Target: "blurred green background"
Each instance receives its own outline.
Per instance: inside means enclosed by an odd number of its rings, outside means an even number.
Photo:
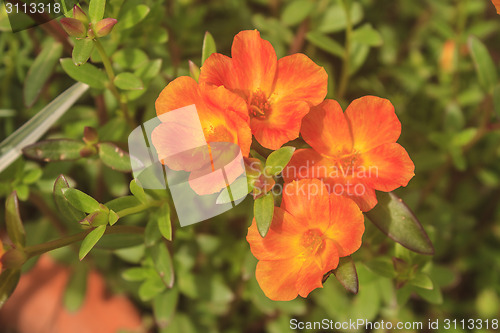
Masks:
[[[390,99],[404,128],[399,142],[405,147],[416,166],[415,176],[407,187],[396,191],[414,212],[433,241],[435,256],[416,255],[388,239],[367,220],[362,249],[354,254],[360,282],[359,295],[351,295],[332,277],[307,298],[286,302],[273,302],[264,296],[255,279],[255,261],[245,240],[246,232],[252,218],[252,201],[249,197],[237,208],[209,221],[183,228],[174,223],[174,240],[169,246],[173,258],[176,280],[172,290],[141,292],[140,283],[123,279],[123,272],[142,263],[143,268],[150,266],[143,245],[113,251],[94,249],[89,260],[77,264],[97,267],[106,277],[112,290],[126,292],[142,311],[146,328],[155,326],[153,319],[161,324],[156,330],[163,332],[289,332],[291,318],[306,321],[328,319],[342,321],[360,318],[373,321],[420,321],[426,323],[428,319],[500,319],[500,82],[497,77],[500,54],[500,18],[490,0],[403,0],[399,1],[347,0],[350,15],[346,15],[344,2],[335,0],[228,0],[198,1],[108,0],[105,16],[128,22],[101,40],[116,72],[136,72],[147,65],[158,68],[142,78],[144,90],[126,92],[130,113],[137,124],[155,117],[154,100],[167,83],[180,75],[189,75],[188,59],[199,66],[205,30],[212,34],[219,52],[229,55],[233,37],[241,30],[258,28],[263,38],[271,42],[279,57],[302,51],[329,73],[329,98],[337,99],[344,108],[354,99],[368,94]],[[75,224],[63,223],[54,227],[52,189],[56,177],[62,173],[70,178],[70,183],[102,202],[128,194],[131,176],[107,168],[94,158],[39,164],[22,157],[0,175],[0,196],[5,197],[15,188],[21,200],[29,244],[39,243],[78,229]],[[55,60],[45,74],[29,75],[35,60],[45,49],[53,49],[57,36],[41,26],[16,33],[10,32],[6,15],[2,12],[0,21],[0,139],[6,138],[74,82]],[[118,111],[119,105],[109,90],[91,88],[43,137],[81,139],[85,125],[97,128],[101,141],[112,141],[124,147],[130,130]],[[158,212],[150,211],[124,218],[123,224],[146,226]],[[69,248],[53,252],[59,260],[76,265],[78,256]],[[130,20],[128,12],[138,12],[138,6],[147,6],[148,12]],[[152,303],[160,308],[159,296],[168,304],[154,315]],[[55,57],[71,57],[71,48],[65,47]],[[102,68],[99,55],[93,52],[90,62]],[[405,260],[401,266],[392,264],[394,257]],[[27,87],[27,82],[36,82],[37,87]],[[26,89],[40,89],[39,95]],[[475,328],[474,332],[488,331]]]

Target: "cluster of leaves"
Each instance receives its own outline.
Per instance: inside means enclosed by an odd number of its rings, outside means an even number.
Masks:
[[[0,52],[2,60],[0,68],[0,137],[10,137],[0,145],[0,196],[6,198],[5,211],[11,245],[25,254],[36,253],[38,245],[63,235],[84,231],[80,248],[67,247],[54,252],[59,260],[72,264],[90,253],[77,267],[95,266],[106,275],[112,289],[126,292],[139,303],[163,332],[229,331],[288,330],[290,318],[343,321],[354,318],[408,321],[455,317],[489,318],[497,314],[500,305],[498,284],[499,258],[498,200],[500,177],[498,146],[500,113],[498,70],[498,32],[500,21],[489,2],[447,0],[397,3],[368,0],[282,1],[250,0],[244,1],[214,0],[196,4],[190,0],[176,2],[127,0],[91,1],[92,11],[85,1],[79,2],[93,23],[107,16],[119,20],[110,35],[99,40],[110,64],[92,41],[63,38],[39,28],[9,34],[6,14],[0,13]],[[416,164],[417,176],[400,195],[420,219],[435,247],[435,257],[423,256],[407,249],[429,254],[428,242],[418,224],[410,224],[411,231],[393,221],[415,221],[412,213],[400,205],[395,194],[379,194],[380,205],[366,215],[378,226],[367,223],[362,247],[352,258],[344,259],[335,274],[348,290],[360,292],[354,297],[346,293],[340,284],[330,280],[309,299],[283,303],[267,300],[254,279],[255,262],[244,239],[251,217],[251,198],[225,214],[198,225],[171,230],[168,192],[145,190],[130,180],[125,144],[132,126],[155,117],[154,102],[161,88],[178,75],[197,75],[197,66],[189,59],[199,59],[201,44],[203,48],[200,66],[215,49],[214,35],[219,52],[229,54],[230,41],[238,31],[256,27],[274,45],[279,58],[291,52],[304,52],[328,71],[330,80],[328,96],[342,103],[367,94],[390,98],[404,127],[401,141]],[[255,195],[255,213],[261,234],[266,235],[272,216],[268,209],[275,203],[271,193],[255,193],[255,178],[249,188]],[[294,147],[287,147],[259,161],[269,172],[263,183],[279,182],[279,170],[287,163]],[[86,269],[75,270],[65,296],[65,304],[75,311],[84,298]],[[12,290],[21,268],[12,267],[0,275],[0,302]],[[14,189],[21,201],[26,240],[21,232],[18,202]],[[140,233],[124,234],[113,231],[119,227],[140,228]],[[24,155],[41,163],[15,159],[26,145]],[[35,256],[24,264],[23,271],[33,267]],[[14,130],[31,118],[14,136]],[[28,258],[13,258],[15,264]],[[391,242],[384,233],[399,242]],[[45,134],[44,141],[34,143]]]

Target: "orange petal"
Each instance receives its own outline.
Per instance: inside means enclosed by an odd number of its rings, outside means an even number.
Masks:
[[[348,187],[348,194],[344,194],[344,196],[354,201],[358,206],[362,212],[366,212],[370,210],[375,207],[378,201],[376,197],[375,190],[369,186],[360,182],[352,186]]]
[[[208,87],[201,86],[202,94],[206,103],[212,111],[211,113],[200,115],[203,128],[208,142],[232,142],[236,143],[240,146],[243,156],[248,157],[252,140],[252,135],[250,127],[248,123],[248,116],[247,107],[245,101],[238,96],[223,87],[212,89]],[[220,128],[219,133],[216,133],[216,128],[213,123],[218,119]],[[220,112],[215,112],[216,109]]]
[[[155,104],[156,111],[158,116],[164,113],[183,107],[193,104],[195,104],[199,114],[207,111],[207,108],[201,97],[197,82],[191,78],[186,76],[182,76],[170,82],[162,91],[156,101]]]
[[[251,131],[247,123],[248,117],[247,109],[245,101],[238,96],[223,87],[219,87],[215,88],[204,85],[198,85],[195,80],[189,77],[184,76],[176,79],[168,84],[160,94],[155,104],[157,114],[161,120],[164,113],[194,104],[196,107],[200,122],[205,136],[206,142],[231,142],[239,145],[244,156],[248,156],[251,143]],[[175,141],[180,141],[179,138],[185,138],[185,136],[175,137],[171,138]]]
[[[232,46],[233,72],[229,74],[236,76],[239,85],[238,89],[248,92],[254,92],[259,90],[265,93],[268,97],[272,90],[277,68],[277,58],[274,49],[270,43],[260,37],[260,33],[256,30],[247,30],[237,34],[234,38]]]
[[[493,4],[496,8],[498,14],[500,14],[500,0],[492,0]]]
[[[354,149],[359,152],[365,152],[378,146],[387,143],[392,143],[396,142],[400,135],[401,131],[401,124],[395,113],[394,108],[389,100],[371,96],[366,96],[353,101],[346,110],[345,115],[350,125],[352,132],[354,145]]]
[[[239,177],[243,175],[245,171],[243,160],[239,147],[233,144],[225,142],[211,142],[209,146],[210,152],[208,159],[209,163],[206,163],[202,160],[199,161],[199,167],[191,172],[189,176],[189,183],[192,189],[199,195],[206,195],[216,193],[230,185]]]
[[[200,137],[193,135],[194,130],[200,131],[201,126],[198,123],[198,128],[195,126],[192,127],[186,124],[180,124],[172,122],[160,123],[151,133],[151,140],[157,152],[159,161],[163,164],[174,170],[179,170],[190,171],[198,169],[206,165],[210,165],[210,156],[203,133]],[[183,141],[178,139],[183,137]]]
[[[323,245],[321,252],[312,257],[306,258],[306,259],[299,273],[296,285],[299,295],[306,298],[312,290],[323,287],[322,281],[323,275],[329,271],[334,269],[338,266],[339,256],[335,243],[329,239],[325,239]]]
[[[341,196],[349,197],[356,202],[362,211],[367,211],[374,207],[377,202],[374,189],[364,183],[365,178],[356,178],[356,171],[353,177],[348,175],[344,177],[342,171],[335,164],[333,159],[327,158],[321,155],[312,149],[298,149],[294,154],[282,174],[285,182],[300,179],[318,179],[322,180],[329,192]]]
[[[232,90],[238,88],[239,84],[238,83],[237,78],[234,74],[232,60],[231,58],[226,56],[219,53],[213,53],[205,62],[200,69],[199,84],[206,84],[218,86],[224,86],[228,89]]]
[[[276,77],[276,81],[271,101],[291,100],[294,101],[300,100],[305,101],[310,105],[317,105],[323,101],[327,93],[327,84],[328,76],[324,68],[317,65],[308,57],[303,54],[295,54],[284,57],[278,60],[278,67]]]
[[[298,293],[296,285],[299,273],[303,264],[304,260],[297,257],[273,261],[259,261],[256,268],[256,278],[265,295],[272,300],[279,301],[287,301],[295,299],[297,297]]]
[[[401,186],[406,186],[411,178],[414,176],[414,164],[405,149],[400,145],[396,143],[391,143],[380,146],[362,154],[363,162],[366,169],[371,170],[367,174],[367,179],[365,182],[370,186],[377,190],[388,192],[393,190]]]
[[[249,120],[247,105],[245,101],[240,97],[234,93],[227,89],[223,87],[215,87],[208,85],[200,84],[200,90],[204,100],[208,106],[212,109],[216,109],[221,111],[232,116],[235,114],[239,116],[242,120],[247,121]]]
[[[302,119],[309,111],[309,106],[304,101],[298,101],[294,102],[280,102],[272,105],[272,109],[270,114],[267,119],[262,120],[254,117],[250,121],[250,126],[257,141],[266,148],[275,150],[279,148],[287,142],[298,138]]]
[[[354,201],[345,197],[332,194],[330,197],[330,226],[325,235],[336,243],[338,250],[338,255],[341,257],[347,256],[358,250],[361,245],[361,241],[364,230],[364,218],[362,213]]]
[[[338,156],[346,154],[352,151],[353,146],[350,128],[339,103],[333,100],[326,100],[316,107],[312,107],[310,111],[304,118],[302,123],[301,132],[302,136],[307,143],[319,153],[330,156]]]
[[[317,179],[302,179],[304,180],[294,181],[285,185],[283,191],[283,195],[282,208],[292,215],[302,224],[307,228],[318,228],[322,231],[326,230],[329,225],[329,194],[327,189],[323,183]]]
[[[307,179],[315,179],[313,178],[322,179],[327,178],[329,174],[328,170],[332,166],[330,162],[313,149],[297,149],[294,153],[290,161],[285,168],[282,173],[285,182],[290,182],[294,180]]]
[[[252,224],[248,229],[247,240],[255,257],[260,260],[276,260],[287,259],[298,255],[304,250],[300,243],[301,237],[305,229],[298,220],[281,208],[275,206],[275,209],[272,223],[267,235],[263,238],[258,231],[255,219],[253,219]]]

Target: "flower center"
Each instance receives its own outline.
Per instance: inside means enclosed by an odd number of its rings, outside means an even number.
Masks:
[[[310,255],[314,255],[323,248],[324,244],[324,239],[323,235],[321,231],[317,229],[309,229],[309,230],[305,232],[302,236],[301,243],[302,241],[302,245],[306,250],[305,249],[306,254]]]
[[[338,170],[339,174],[345,177],[349,176],[353,176],[357,169],[359,165],[358,152],[354,151],[353,153],[347,154],[335,159],[335,165]]]
[[[269,116],[269,112],[271,108],[268,100],[265,94],[262,91],[258,90],[252,93],[247,101],[249,106],[249,115],[254,118],[261,119],[265,119]]]

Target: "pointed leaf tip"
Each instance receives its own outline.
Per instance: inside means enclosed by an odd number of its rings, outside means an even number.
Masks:
[[[378,228],[392,239],[408,249],[420,254],[429,255],[434,255],[434,248],[427,234],[418,220],[410,209],[402,200],[393,193],[377,192],[377,196],[378,204],[371,210],[365,214]]]

